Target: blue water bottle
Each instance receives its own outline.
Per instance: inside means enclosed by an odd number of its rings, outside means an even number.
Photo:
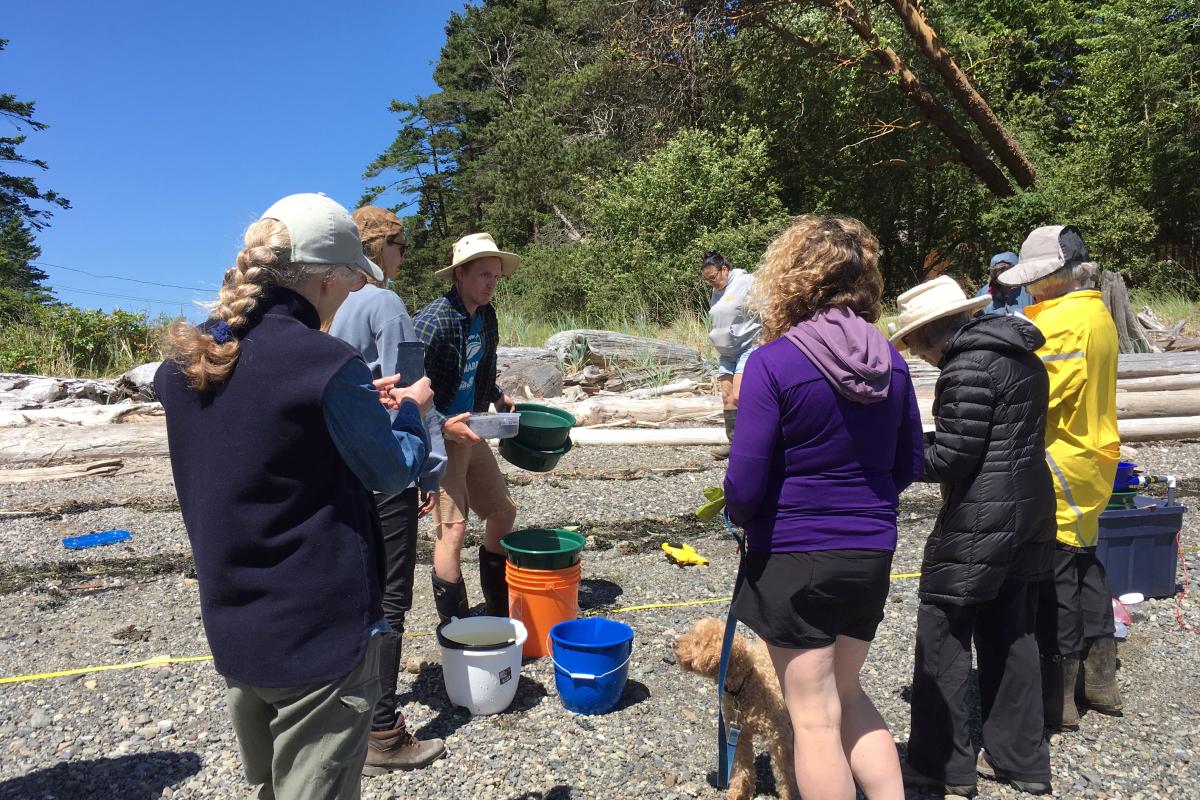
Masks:
[[[131,539],[131,533],[126,530],[106,530],[108,531],[95,532],[73,537],[66,538],[62,541],[64,548],[76,550],[117,543]]]

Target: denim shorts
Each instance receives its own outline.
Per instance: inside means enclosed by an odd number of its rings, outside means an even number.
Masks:
[[[733,357],[719,356],[718,369],[718,376],[730,376],[743,373],[748,359],[750,355],[757,347],[750,347],[738,355]]]

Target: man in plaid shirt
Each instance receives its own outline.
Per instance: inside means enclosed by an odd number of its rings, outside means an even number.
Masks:
[[[497,317],[491,303],[499,277],[510,275],[520,263],[517,255],[498,250],[489,233],[475,233],[459,239],[454,245],[452,264],[435,272],[436,277],[452,281],[452,289],[416,314],[414,321],[418,336],[425,344],[425,370],[433,385],[435,409],[446,418],[442,428],[448,458],[433,513],[436,527],[432,580],[435,605],[441,619],[467,616],[469,606],[461,569],[461,554],[470,509],[485,522],[485,542],[479,549],[480,580],[488,615],[508,616],[508,590],[505,574],[505,555],[499,541],[513,529],[517,509],[489,445],[470,429],[467,422],[472,412],[486,412],[493,403],[498,411],[511,410],[513,403],[496,385]]]

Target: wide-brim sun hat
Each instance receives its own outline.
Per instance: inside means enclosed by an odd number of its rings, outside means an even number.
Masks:
[[[1007,286],[1026,285],[1052,274],[1065,267],[1088,261],[1088,250],[1078,229],[1073,226],[1044,226],[1036,229],[1029,234],[1021,246],[1019,260],[1016,266],[999,274],[996,281]]]
[[[354,267],[376,281],[383,281],[383,271],[364,254],[358,228],[350,213],[341,205],[322,193],[300,193],[287,196],[276,202],[261,215],[260,219],[276,219],[287,228],[291,241],[291,264],[345,265]]]
[[[465,236],[456,241],[453,246],[451,264],[436,271],[434,276],[443,280],[452,280],[454,269],[479,258],[495,256],[500,259],[502,266],[502,276],[510,276],[520,264],[520,258],[516,254],[499,250],[492,236],[488,233],[473,233]]]
[[[981,309],[993,301],[990,295],[968,298],[958,283],[948,276],[941,276],[906,291],[897,298],[899,312],[898,329],[889,338],[892,343],[902,342],[903,338],[922,326],[939,319],[961,312]]]

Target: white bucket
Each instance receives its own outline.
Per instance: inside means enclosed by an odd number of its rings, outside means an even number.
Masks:
[[[520,621],[505,617],[478,616],[460,619],[452,618],[438,627],[437,636],[442,652],[443,679],[448,698],[454,705],[466,708],[474,715],[494,714],[503,711],[512,703],[518,687],[523,646],[527,637],[526,629]]]

